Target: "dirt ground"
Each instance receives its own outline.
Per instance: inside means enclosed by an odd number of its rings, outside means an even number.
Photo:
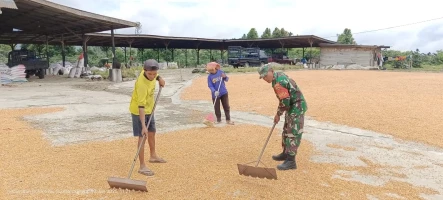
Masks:
[[[335,123],[389,134],[402,139],[421,142],[443,148],[443,122],[443,73],[397,72],[363,71],[311,71],[303,70],[286,73],[294,79],[302,91],[307,101],[308,107],[307,115],[319,121],[329,121]],[[231,109],[250,112],[254,112],[271,116],[275,115],[278,103],[270,85],[259,78],[257,73],[251,74],[232,74],[227,84]],[[206,77],[200,77],[194,81],[192,87],[186,88],[181,97],[188,100],[210,100],[210,93],[206,81]]]
[[[270,85],[257,78],[256,74],[232,74],[228,87],[229,91],[233,118],[238,124],[234,126],[218,125],[214,128],[204,128],[201,121],[206,114],[213,112],[205,76],[198,78],[189,71],[180,74],[177,70],[160,71],[168,85],[163,89],[156,116],[158,154],[170,162],[163,164],[148,164],[156,173],[155,177],[147,178],[134,171],[133,178],[147,180],[149,193],[132,192],[109,189],[106,179],[110,176],[126,177],[136,150],[128,110],[128,106],[134,82],[111,83],[107,82],[87,82],[83,80],[49,76],[43,80],[35,79],[28,83],[17,84],[12,87],[1,87],[0,105],[1,137],[0,149],[8,149],[0,155],[0,196],[10,199],[133,199],[141,198],[158,199],[228,199],[232,198],[247,199],[293,199],[299,197],[314,199],[402,199],[441,199],[443,195],[443,180],[439,174],[443,174],[443,150],[419,143],[396,140],[401,137],[395,132],[379,131],[380,133],[323,122],[328,121],[359,127],[365,121],[369,130],[375,122],[393,130],[400,130],[402,134],[409,133],[403,125],[409,123],[422,125],[421,129],[429,131],[427,114],[440,108],[434,104],[431,109],[416,110],[416,105],[426,104],[426,98],[438,99],[439,74],[432,74],[354,71],[300,71],[292,72],[308,100],[309,109],[305,124],[305,132],[297,159],[298,169],[290,172],[277,171],[279,181],[255,179],[238,175],[236,164],[255,161],[269,130],[277,103]],[[262,161],[270,168],[280,163],[271,160],[269,156],[280,151],[280,123],[270,140]],[[394,109],[391,100],[402,106],[406,99],[414,99],[418,102],[406,109]],[[415,91],[411,83],[425,84],[434,87]],[[381,113],[383,120],[375,121],[374,116]],[[395,100],[388,98],[385,91],[390,95],[399,96]],[[386,110],[397,111],[388,118]],[[396,91],[399,85],[405,86],[401,92]],[[373,111],[367,112],[364,107],[372,107]],[[376,98],[384,100],[381,104]]]
[[[391,180],[383,186],[374,186],[354,181],[349,181],[333,176],[339,170],[353,170],[361,173],[382,176],[372,168],[384,169],[398,177],[407,176],[403,174],[397,174],[392,171],[391,167],[373,163],[361,158],[369,167],[345,167],[334,164],[320,164],[310,161],[310,157],[316,153],[310,143],[304,140],[298,160],[299,167],[297,171],[278,172],[278,181],[239,176],[236,163],[244,164],[255,160],[266,136],[267,128],[249,125],[242,125],[217,128],[198,128],[158,135],[157,143],[158,153],[170,162],[163,164],[148,164],[157,174],[147,180],[149,193],[109,190],[106,180],[109,176],[126,177],[135,151],[135,142],[133,138],[104,142],[94,142],[56,147],[52,147],[41,136],[43,131],[30,128],[29,124],[21,120],[21,116],[58,112],[64,109],[56,108],[38,108],[3,110],[0,113],[0,119],[3,123],[1,133],[2,141],[0,149],[8,149],[0,161],[2,167],[0,196],[7,199],[70,199],[74,198],[127,199],[147,198],[152,199],[175,199],[179,197],[183,199],[293,199],[299,197],[306,199],[362,199],[375,197],[385,199],[404,197],[411,199],[420,199],[419,193],[436,194],[432,190],[412,186],[406,183]],[[279,137],[273,137],[262,161],[274,165],[279,164],[271,159],[272,152],[280,152]],[[147,179],[135,171],[132,179]],[[344,148],[348,151],[354,151],[345,147],[336,146],[333,148]]]

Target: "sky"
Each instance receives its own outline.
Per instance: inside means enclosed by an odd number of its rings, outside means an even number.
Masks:
[[[363,45],[388,45],[392,49],[405,51],[419,49],[422,53],[434,52],[443,48],[443,14],[440,9],[443,5],[443,1],[431,0],[414,1],[410,0],[399,1],[379,0],[364,1],[346,0],[228,0],[221,1],[213,0],[77,0],[50,0],[50,1],[74,8],[99,14],[140,23],[142,24],[142,34],[223,39],[239,38],[252,28],[256,28],[260,36],[267,26],[272,30],[277,26],[298,35],[314,35],[335,41],[337,40],[336,35],[342,32],[346,28],[350,28],[354,34],[356,42]],[[437,18],[442,19],[402,27],[357,34],[361,32],[414,23]],[[115,30],[120,34],[135,34],[135,28]]]

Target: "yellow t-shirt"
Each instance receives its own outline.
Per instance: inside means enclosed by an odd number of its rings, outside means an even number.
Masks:
[[[156,84],[158,75],[151,81],[147,79],[144,74],[144,71],[142,70],[137,79],[135,83],[135,86],[133,91],[129,109],[131,113],[135,115],[139,115],[139,108],[140,106],[144,106],[145,113],[146,115],[151,114],[154,104],[154,96]]]

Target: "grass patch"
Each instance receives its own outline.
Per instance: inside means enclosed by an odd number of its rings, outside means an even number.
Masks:
[[[410,69],[400,68],[394,68],[394,66],[390,64],[385,64],[387,65],[383,65],[387,70],[398,71],[419,71],[436,72],[443,72],[443,65],[423,65],[420,67]]]

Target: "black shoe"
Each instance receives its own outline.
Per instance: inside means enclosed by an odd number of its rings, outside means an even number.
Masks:
[[[287,154],[283,153],[281,153],[277,155],[273,155],[272,158],[273,160],[278,161],[282,161],[286,160],[287,156]]]
[[[277,169],[282,170],[286,170],[295,169],[297,168],[295,158],[295,156],[287,156],[287,159],[281,164],[277,166]]]

